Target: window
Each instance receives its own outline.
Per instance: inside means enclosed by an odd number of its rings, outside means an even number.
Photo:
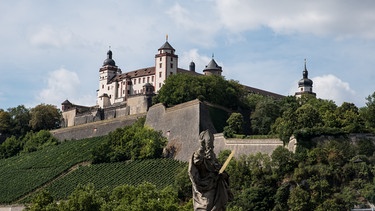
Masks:
[[[107,87],[109,91],[110,89],[109,85],[108,87]]]
[[[162,68],[162,63],[159,63],[159,68]]]
[[[143,77],[143,83],[145,83],[145,77]]]
[[[170,72],[170,75],[173,75],[173,72]]]
[[[171,61],[173,61],[173,57],[171,57]]]
[[[173,63],[171,63],[170,66],[170,68],[173,68]]]
[[[162,72],[159,72],[159,78],[163,77],[162,76]]]
[[[104,89],[104,83],[102,86],[102,89]]]
[[[130,94],[130,90],[127,90],[127,94],[129,95]]]
[[[162,57],[159,57],[159,61],[162,61]]]
[[[154,77],[153,75],[151,81],[153,82],[154,81]]]
[[[161,88],[161,83],[159,83],[159,88]]]
[[[150,77],[147,77],[147,83],[149,83],[149,81]]]
[[[138,78],[138,82],[140,85],[141,81],[141,78]]]
[[[134,86],[136,83],[136,79],[134,79]]]

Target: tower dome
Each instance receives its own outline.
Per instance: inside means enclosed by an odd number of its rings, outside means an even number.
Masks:
[[[189,70],[193,72],[195,72],[195,64],[192,60],[189,66]]]
[[[301,96],[306,94],[314,96],[316,96],[316,92],[315,94],[312,89],[313,85],[313,81],[312,80],[308,78],[308,71],[306,67],[306,60],[305,58],[303,74],[303,78],[298,82],[298,87],[299,91],[295,93],[296,98],[297,97],[301,97]]]
[[[112,51],[110,50],[108,50],[107,55],[107,59],[104,60],[103,65],[104,66],[108,65],[112,66],[116,66],[115,63],[115,62],[112,58]]]
[[[308,78],[308,72],[306,66],[306,60],[305,63],[303,74],[303,78],[298,82],[298,84],[300,87],[303,86],[307,86],[312,87],[313,83],[313,81],[312,80]]]

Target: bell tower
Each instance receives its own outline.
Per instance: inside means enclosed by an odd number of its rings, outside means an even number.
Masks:
[[[121,69],[117,67],[115,62],[112,58],[112,51],[108,50],[107,54],[107,58],[104,61],[102,66],[99,70],[99,88],[97,91],[97,105],[101,108],[111,105],[114,101],[115,95],[116,90],[117,92],[116,86],[111,84],[111,80],[119,73],[121,73]]]
[[[166,41],[158,50],[158,54],[155,55],[155,83],[154,85],[155,89],[155,93],[157,93],[163,85],[166,79],[171,75],[177,74],[178,62],[178,57],[175,53],[175,49],[169,44],[168,39],[168,35],[166,35]]]
[[[312,80],[308,78],[308,71],[306,67],[306,60],[305,58],[304,63],[303,77],[298,83],[298,92],[295,93],[295,95],[298,99],[300,96],[308,94],[309,95],[316,96],[316,93],[314,93],[312,88],[313,86],[313,82]]]

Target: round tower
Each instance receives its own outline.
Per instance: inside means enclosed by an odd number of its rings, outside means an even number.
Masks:
[[[208,64],[209,65],[206,65],[204,70],[203,71],[205,75],[217,75],[221,76],[222,74],[222,67],[218,65],[214,59],[214,55],[212,55],[212,59],[211,60]]]

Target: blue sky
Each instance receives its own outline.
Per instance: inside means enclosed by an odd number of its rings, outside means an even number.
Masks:
[[[375,1],[365,0],[360,2],[344,0],[290,1],[266,0],[262,1],[250,0],[207,0],[177,1],[167,0],[109,1],[90,0],[74,1],[24,0],[12,1],[0,0],[0,68],[0,110],[21,105],[32,107],[41,103],[52,104],[58,106],[66,99],[76,104],[95,105],[98,86],[99,70],[110,46],[117,65],[125,72],[154,65],[154,57],[158,49],[165,41],[166,33],[179,58],[179,67],[188,69],[189,63],[193,60],[196,64],[196,71],[201,72],[214,53],[215,59],[223,68],[223,74],[226,79],[234,79],[246,85],[285,95],[293,95],[297,90],[297,81],[301,79],[305,57],[310,78],[314,81],[313,89],[318,98],[334,100],[338,106],[345,102],[354,102],[359,108],[365,105],[365,98],[375,92]]]

